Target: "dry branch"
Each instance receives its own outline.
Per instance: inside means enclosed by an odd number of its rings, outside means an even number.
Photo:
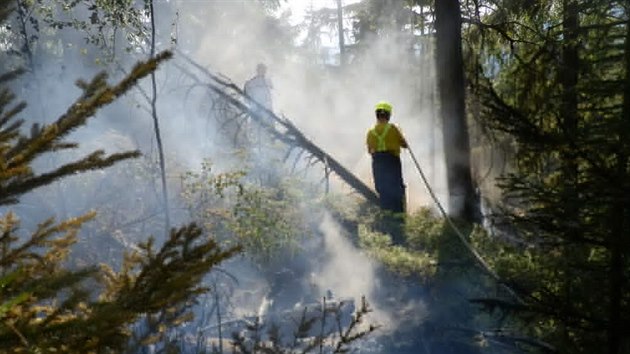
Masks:
[[[205,85],[209,90],[223,98],[231,105],[240,112],[246,113],[269,134],[274,138],[293,148],[298,147],[309,154],[309,157],[322,164],[327,171],[335,173],[347,184],[371,203],[378,204],[378,197],[376,193],[329,154],[324,151],[308,138],[289,120],[285,117],[281,117],[257,103],[235,84],[219,77],[209,71],[182,52],[177,50],[178,56],[206,76],[207,80],[203,80],[182,65],[175,64],[181,71],[199,84]],[[276,124],[268,124],[260,112],[271,118]]]

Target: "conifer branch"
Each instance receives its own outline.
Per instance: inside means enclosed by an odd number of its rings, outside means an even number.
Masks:
[[[25,69],[18,69],[2,74],[0,74],[0,84],[4,84],[5,83],[13,80],[25,73]],[[2,18],[0,15],[0,19]]]
[[[84,89],[84,93],[56,122],[41,129],[40,133],[33,137],[21,140],[7,156],[8,167],[29,162],[48,150],[53,142],[58,141],[79,127],[85,124],[88,118],[92,117],[98,109],[124,94],[142,78],[154,71],[159,63],[170,58],[172,54],[166,50],[154,58],[142,63],[138,63],[124,79],[114,86],[109,86],[106,82],[107,75],[103,73],[99,74],[89,83],[77,82],[78,86]]]
[[[66,238],[73,239],[76,231],[81,225],[94,217],[96,213],[92,212],[79,217],[68,219],[58,224],[54,224],[54,219],[50,218],[39,225],[36,231],[30,236],[29,240],[17,247],[13,248],[6,247],[5,251],[0,256],[0,268],[4,268],[17,263],[22,263],[27,259],[43,259],[41,253],[32,251],[38,247],[46,246],[49,242],[48,240],[55,235],[61,233],[67,233]],[[14,218],[13,214],[9,214],[4,218],[0,219],[0,226],[2,229],[2,235],[0,238],[0,243],[7,246],[18,240],[13,234],[19,226],[19,222]],[[53,247],[53,252],[55,244],[48,244]]]
[[[20,104],[0,118],[0,177],[0,205],[13,203],[17,202],[17,196],[71,174],[108,167],[119,161],[140,156],[139,151],[131,151],[104,156],[103,151],[97,151],[84,158],[60,167],[55,170],[38,175],[34,175],[29,165],[33,160],[42,154],[61,149],[75,148],[77,145],[73,143],[65,143],[60,140],[79,127],[85,124],[88,118],[94,115],[98,109],[124,94],[142,78],[154,71],[159,63],[170,58],[172,54],[166,51],[145,62],[137,64],[125,78],[115,85],[109,86],[106,82],[107,75],[103,73],[99,74],[89,83],[79,81],[77,85],[85,90],[82,95],[55,123],[40,128],[34,124],[31,130],[31,136],[27,137],[17,132],[23,121],[16,121],[8,127],[3,127],[23,109],[24,105]],[[0,77],[0,82],[14,77],[20,72],[13,72]],[[12,96],[8,93],[4,98],[10,101]]]
[[[195,225],[172,231],[170,239],[157,251],[150,240],[139,251],[125,257],[122,271],[116,273],[111,267],[70,269],[65,264],[82,224],[94,216],[94,212],[58,223],[51,218],[41,223],[29,237],[18,236],[19,220],[12,212],[0,216],[0,319],[0,352],[25,352],[120,353],[129,347],[133,325],[144,318],[151,323],[151,330],[139,338],[139,343],[163,338],[166,330],[190,319],[189,307],[194,297],[207,289],[200,286],[202,277],[219,263],[239,251],[237,247],[223,251]],[[17,202],[21,195],[75,173],[105,168],[119,161],[140,156],[139,151],[126,151],[109,155],[99,150],[74,161],[41,173],[34,171],[31,165],[36,158],[57,150],[77,148],[78,144],[62,141],[69,133],[82,126],[102,107],[124,94],[142,78],[155,71],[159,63],[171,57],[171,52],[164,52],[147,61],[137,64],[127,76],[114,85],[108,85],[105,72],[88,82],[76,82],[84,92],[67,111],[52,124],[40,126],[34,123],[28,133],[19,132],[24,122],[16,117],[25,107],[24,102],[11,106],[16,96],[0,86],[0,205]],[[0,75],[0,84],[18,77],[20,70]],[[0,0],[0,20],[6,9],[6,1]],[[93,287],[98,274],[103,286]]]
[[[99,150],[82,159],[62,166],[50,172],[39,175],[26,178],[21,178],[0,187],[0,205],[13,203],[17,202],[17,196],[21,195],[29,191],[42,186],[47,185],[61,178],[75,173],[84,172],[91,170],[97,170],[111,166],[119,161],[131,158],[135,158],[141,156],[140,151],[132,151],[114,154],[104,157],[104,152]],[[24,171],[16,171],[21,175],[30,175],[30,170]]]

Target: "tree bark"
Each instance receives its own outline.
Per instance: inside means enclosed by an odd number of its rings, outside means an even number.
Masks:
[[[470,152],[469,138],[465,110],[465,84],[461,38],[461,8],[458,0],[440,0],[435,2],[436,56],[436,63],[440,109],[440,115],[442,120],[443,138],[448,191],[449,197],[448,208],[450,216],[472,222],[480,222],[479,199],[475,192],[471,175]]]
[[[342,0],[337,0],[337,9],[338,25],[338,29],[339,51],[340,49],[339,58],[339,62],[342,67],[345,65],[346,57],[345,48],[343,18],[343,9]]]
[[[155,73],[153,70],[151,73],[152,92],[151,101],[151,112],[154,125],[154,130],[157,144],[160,170],[161,174],[162,194],[165,222],[165,236],[169,235],[171,225],[170,220],[170,210],[168,200],[168,193],[165,169],[165,160],[163,147],[157,110],[157,87]],[[156,42],[155,13],[153,0],[149,0],[149,4],[151,27],[151,34],[150,57],[153,58],[155,54]]]

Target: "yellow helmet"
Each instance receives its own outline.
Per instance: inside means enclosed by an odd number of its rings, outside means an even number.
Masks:
[[[385,101],[381,101],[377,103],[375,107],[375,111],[384,111],[391,115],[392,111],[392,105],[389,103]]]

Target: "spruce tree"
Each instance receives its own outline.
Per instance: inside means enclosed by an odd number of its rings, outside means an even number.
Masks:
[[[630,278],[628,273],[630,250],[627,234],[630,217],[628,148],[630,93],[628,89],[630,48],[630,18],[626,4],[620,1],[542,1],[536,4],[507,4],[482,18],[483,36],[477,36],[481,63],[487,63],[486,67],[479,67],[473,87],[482,104],[481,119],[491,132],[510,137],[517,146],[514,169],[499,181],[504,193],[503,220],[509,223],[512,231],[504,238],[489,240],[488,249],[498,252],[493,262],[501,274],[518,292],[524,303],[513,303],[487,299],[479,302],[515,315],[523,322],[511,324],[518,329],[502,339],[522,346],[550,349],[563,353],[628,352],[630,344],[622,335],[623,323],[627,321]]]

